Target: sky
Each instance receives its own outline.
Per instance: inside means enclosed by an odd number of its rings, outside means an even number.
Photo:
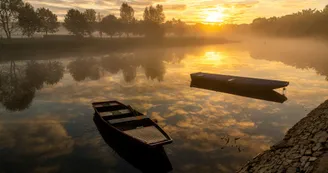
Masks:
[[[120,5],[124,2],[129,3],[135,10],[135,18],[142,19],[143,10],[146,6],[160,4],[164,5],[166,20],[169,20],[173,18],[178,18],[189,23],[206,22],[220,22],[240,24],[241,23],[250,23],[254,18],[263,17],[280,16],[299,11],[303,9],[314,8],[321,10],[328,4],[328,0],[25,0],[30,3],[36,8],[43,7],[48,8],[58,15],[59,21],[63,21],[65,15],[68,9],[75,8],[81,10],[92,8],[103,15],[114,14],[118,16]]]

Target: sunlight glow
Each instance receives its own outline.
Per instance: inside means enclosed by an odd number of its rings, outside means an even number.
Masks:
[[[205,20],[205,22],[214,23],[219,23],[224,22],[224,18],[225,16],[223,12],[224,12],[224,9],[219,7],[218,7],[214,10],[216,11],[209,11],[204,13],[207,15],[207,16]]]
[[[201,63],[202,64],[210,64],[216,66],[222,64],[222,58],[223,58],[220,53],[221,52],[216,52],[208,51],[210,52],[206,52],[204,56],[204,58]]]

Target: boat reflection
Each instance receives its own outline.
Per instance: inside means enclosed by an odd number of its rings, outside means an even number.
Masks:
[[[280,94],[273,90],[265,90],[261,91],[257,90],[253,90],[250,88],[233,88],[226,86],[216,85],[212,85],[207,83],[203,83],[199,82],[191,81],[190,87],[200,88],[203,89],[215,91],[225,93],[241,96],[246,97],[262,100],[268,101],[272,102],[283,103],[287,100],[287,97],[284,95]]]
[[[128,143],[121,143],[115,135],[115,134],[108,130],[101,120],[96,116],[94,116],[93,119],[96,126],[99,132],[106,143],[122,158],[139,170],[144,173],[151,173],[155,172],[160,173],[166,173],[172,171],[172,166],[169,160],[163,147],[161,147],[154,149],[142,149],[138,147],[132,145]]]

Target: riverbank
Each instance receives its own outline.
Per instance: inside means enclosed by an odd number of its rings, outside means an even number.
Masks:
[[[241,168],[238,173],[254,172],[258,173],[271,172],[284,172],[291,173],[300,172],[311,173],[309,172],[318,173],[328,173],[328,100],[312,111],[304,118],[297,123],[288,131],[283,140],[273,146],[268,150],[258,155]]]
[[[85,52],[99,53],[103,53],[130,49],[151,48],[149,49],[158,48],[178,47],[193,46],[198,46],[216,44],[221,44],[235,42],[222,38],[196,37],[171,37],[155,39],[139,38],[112,38],[114,39],[106,38],[74,38],[70,37],[64,38],[55,38],[45,39],[41,38],[37,39],[20,39],[4,40],[0,40],[0,49],[1,53],[0,58],[3,60],[14,60],[25,59],[37,56],[44,56],[54,55],[59,56],[76,52],[83,54]]]

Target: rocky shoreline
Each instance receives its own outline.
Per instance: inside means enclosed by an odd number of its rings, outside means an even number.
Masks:
[[[274,145],[268,150],[258,155],[241,168],[238,173],[254,172],[255,173],[265,173],[269,172],[276,173],[293,173],[298,172],[311,173],[309,172],[318,173],[328,173],[328,100],[327,100],[315,109],[311,111],[308,115],[297,123],[288,131],[283,140]]]

